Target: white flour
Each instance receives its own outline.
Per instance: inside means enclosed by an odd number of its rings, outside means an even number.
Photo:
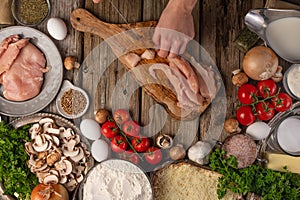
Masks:
[[[151,186],[147,177],[138,167],[126,161],[120,160],[108,160],[104,162],[97,165],[90,173],[85,183],[83,191],[83,199],[86,200],[141,200],[139,199],[148,200],[152,200],[152,191]]]

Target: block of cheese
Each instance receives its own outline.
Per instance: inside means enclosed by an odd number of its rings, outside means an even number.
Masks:
[[[180,162],[182,163],[172,164],[159,170],[154,174],[153,179],[153,184],[154,196],[155,200],[214,200],[218,200],[217,193],[217,189],[218,179],[221,175],[217,173],[189,163],[185,162]],[[226,195],[222,200],[232,200],[237,199],[237,195],[229,191],[228,191]]]
[[[274,153],[267,152],[265,153],[265,157],[268,161],[268,163],[266,165],[267,168],[278,171],[286,171],[282,168],[285,166],[287,166],[287,170],[294,173],[300,173],[300,157],[290,156],[290,155]]]

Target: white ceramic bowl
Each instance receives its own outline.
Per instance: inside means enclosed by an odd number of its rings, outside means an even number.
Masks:
[[[73,119],[78,118],[84,115],[88,109],[89,105],[89,98],[86,92],[82,89],[73,85],[70,81],[66,80],[64,80],[63,84],[59,93],[56,99],[56,104],[57,110],[60,114],[66,118]],[[81,92],[84,96],[86,100],[86,104],[84,110],[83,108],[82,112],[75,114],[69,114],[66,112],[64,110],[61,105],[61,101],[62,97],[63,96],[65,92],[69,91],[71,89]]]

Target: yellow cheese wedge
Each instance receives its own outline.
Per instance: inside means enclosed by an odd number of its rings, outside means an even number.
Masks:
[[[287,170],[293,173],[300,173],[300,157],[290,156],[291,155],[273,153],[267,152],[266,154],[265,152],[265,157],[268,161],[268,163],[266,165],[267,168],[278,171],[286,171],[282,168],[285,166],[287,166]]]

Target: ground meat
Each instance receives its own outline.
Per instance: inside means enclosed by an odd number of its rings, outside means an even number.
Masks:
[[[228,156],[232,155],[236,157],[238,161],[238,168],[243,168],[253,164],[256,158],[257,148],[256,144],[253,139],[246,135],[242,134],[237,134],[232,136],[231,136],[225,140],[223,147],[224,150],[227,151]]]

